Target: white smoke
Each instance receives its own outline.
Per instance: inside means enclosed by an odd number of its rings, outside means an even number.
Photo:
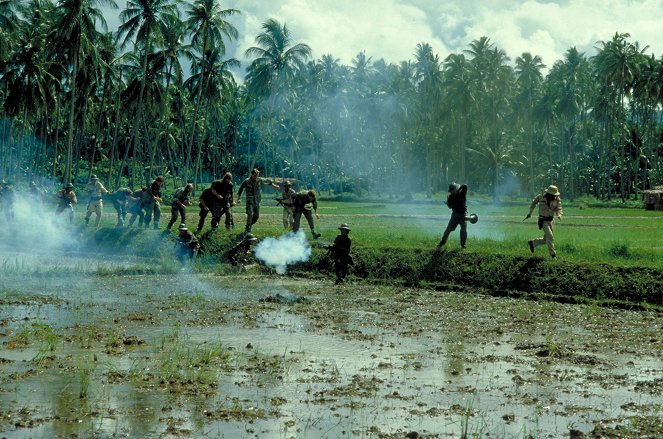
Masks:
[[[263,262],[266,265],[274,268],[278,274],[284,274],[288,265],[306,261],[311,255],[311,247],[307,242],[304,230],[300,230],[296,233],[289,233],[276,238],[268,237],[261,241],[256,247],[254,253],[256,258]]]

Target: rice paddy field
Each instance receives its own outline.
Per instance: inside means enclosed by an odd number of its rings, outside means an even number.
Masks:
[[[170,235],[151,230],[114,230],[114,216],[107,208],[100,230],[62,224],[58,228],[74,245],[54,249],[30,237],[26,227],[16,227],[0,249],[0,438],[572,438],[659,438],[663,429],[663,313],[660,307],[607,307],[592,303],[574,304],[496,295],[488,289],[460,285],[431,288],[367,281],[351,274],[348,283],[336,287],[329,272],[279,276],[256,262],[234,271],[209,253],[189,267],[173,263]],[[554,264],[593,263],[611,267],[644,268],[654,272],[663,266],[663,213],[630,208],[595,208],[569,204],[554,231],[560,259],[550,262],[542,246],[535,256],[544,259],[544,268]],[[320,202],[318,229],[324,236],[312,243],[314,250],[334,239],[339,223],[350,223],[355,253],[435,248],[450,214],[443,204],[420,199],[408,204],[388,201],[366,203]],[[535,220],[523,221],[529,201],[496,204],[469,201],[469,212],[479,214],[479,223],[469,226],[468,253],[529,258],[528,239],[538,236]],[[281,210],[265,196],[260,220],[253,231],[260,238],[282,234]],[[224,229],[205,235],[222,247],[230,241]],[[236,208],[234,238],[238,236],[245,217]],[[448,244],[450,254],[460,249],[456,231]]]

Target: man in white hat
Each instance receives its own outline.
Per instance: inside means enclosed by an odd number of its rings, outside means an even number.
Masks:
[[[559,189],[554,185],[550,185],[542,194],[538,195],[532,200],[529,211],[524,219],[529,219],[535,207],[538,205],[539,209],[538,226],[539,230],[543,230],[544,234],[543,237],[528,241],[528,246],[532,255],[536,246],[547,244],[551,258],[556,259],[557,256],[554,244],[553,227],[553,222],[555,216],[561,220],[562,216],[562,208]]]
[[[466,248],[467,236],[467,223],[466,219],[467,209],[466,203],[467,185],[461,185],[457,183],[450,183],[448,192],[449,192],[446,204],[453,211],[448,224],[438,245],[438,248],[443,247],[446,243],[451,232],[460,226],[460,243],[462,248]]]

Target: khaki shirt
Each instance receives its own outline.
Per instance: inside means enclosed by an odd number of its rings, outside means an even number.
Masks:
[[[549,206],[546,202],[545,192],[532,199],[529,212],[530,216],[537,204],[539,209],[539,216],[546,217],[555,217],[553,216],[562,217],[562,207],[560,198],[558,196],[553,199]]]
[[[250,178],[245,179],[239,188],[238,193],[238,198],[241,198],[241,194],[246,190],[246,205],[259,205],[261,200],[261,185],[270,185],[274,184],[272,179],[267,178],[259,177],[254,180]]]
[[[108,191],[99,180],[89,181],[85,187],[85,191],[91,199],[100,199],[102,196],[102,194],[108,194]]]

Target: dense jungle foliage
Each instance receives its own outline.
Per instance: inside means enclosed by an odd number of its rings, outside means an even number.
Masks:
[[[596,53],[592,57],[571,46],[561,59],[546,67],[538,55],[525,52],[512,59],[486,36],[471,42],[466,50],[440,58],[425,41],[413,48],[413,59],[390,65],[376,54],[358,53],[350,65],[342,65],[332,53],[313,60],[311,47],[293,40],[288,26],[269,18],[242,60],[226,57],[226,48],[240,36],[232,21],[241,11],[223,8],[218,1],[129,0],[119,14],[121,24],[116,31],[108,31],[100,6],[117,9],[114,0],[0,0],[0,176],[18,185],[39,179],[42,185],[86,181],[89,174],[98,174],[112,189],[121,185],[140,186],[158,174],[167,175],[169,187],[185,181],[206,182],[229,170],[242,177],[254,164],[264,169],[263,175],[294,178],[322,190],[340,193],[429,193],[444,190],[450,180],[470,182],[475,190],[496,196],[513,190],[529,193],[555,182],[568,198],[589,194],[603,199],[626,198],[663,181],[663,58],[650,54],[625,32],[596,43]]]

